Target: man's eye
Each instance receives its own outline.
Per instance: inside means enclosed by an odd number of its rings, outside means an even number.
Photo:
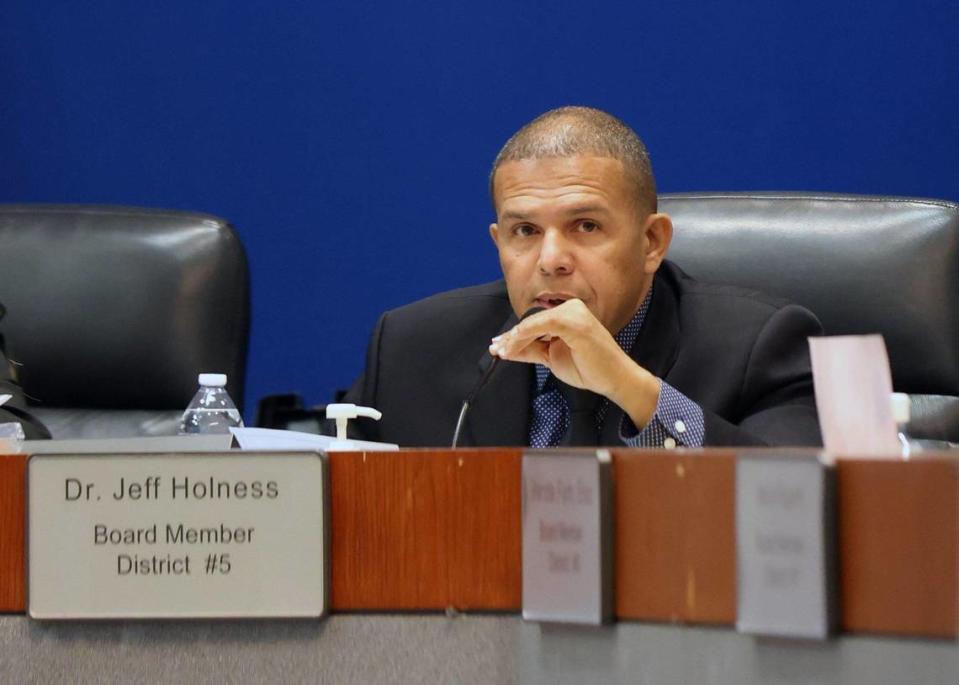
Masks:
[[[582,232],[589,233],[593,232],[599,228],[599,226],[596,222],[590,221],[581,221],[578,226],[578,230]]]
[[[515,235],[520,236],[530,236],[535,233],[535,229],[533,226],[526,224],[522,224],[515,227],[513,231]]]

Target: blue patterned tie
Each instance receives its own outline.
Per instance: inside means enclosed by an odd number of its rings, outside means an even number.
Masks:
[[[609,409],[609,403],[606,398],[567,386],[561,391],[556,379],[546,366],[536,364],[535,369],[536,379],[532,404],[532,416],[528,435],[530,446],[537,448],[559,446],[569,432],[568,444],[572,446],[595,445],[599,443],[602,426]],[[622,330],[613,337],[621,348],[627,352],[632,349],[642,327],[652,299],[653,290],[651,287],[638,311]],[[570,411],[570,401],[574,405]],[[569,400],[563,391],[569,394]],[[572,430],[570,427],[572,413]]]
[[[530,445],[536,448],[541,448],[559,445],[569,427],[569,412],[566,400],[562,394],[556,386],[553,376],[550,372],[540,392],[533,400],[533,415],[529,433]]]

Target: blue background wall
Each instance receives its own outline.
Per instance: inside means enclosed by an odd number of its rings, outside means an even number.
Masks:
[[[246,412],[265,393],[299,390],[309,402],[322,402],[360,371],[368,335],[380,311],[431,293],[498,277],[498,266],[486,231],[492,216],[485,189],[489,164],[500,146],[519,125],[548,108],[569,103],[598,105],[626,119],[648,143],[662,191],[782,189],[908,194],[959,200],[959,4],[954,0],[784,1],[635,3],[593,2],[374,3],[273,0],[269,2],[70,3],[7,3],[0,19],[0,202],[103,202],[203,210],[232,219],[249,251],[253,282],[253,322]]]

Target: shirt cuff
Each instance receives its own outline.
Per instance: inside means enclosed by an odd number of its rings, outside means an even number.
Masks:
[[[673,448],[679,446],[694,448],[704,446],[704,416],[700,406],[664,381],[660,381],[661,387],[656,409],[652,419],[642,431],[638,431],[629,416],[624,414],[620,429],[620,438],[628,447],[658,447]]]

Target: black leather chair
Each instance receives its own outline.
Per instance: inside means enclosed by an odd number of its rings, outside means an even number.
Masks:
[[[885,337],[895,390],[913,395],[911,433],[921,438],[959,442],[959,203],[926,199],[810,193],[711,193],[662,194],[659,208],[673,217],[675,232],[669,257],[697,279],[745,286],[778,295],[807,307],[819,316],[827,335],[880,333]]]
[[[0,300],[8,311],[1,325],[9,358],[19,364],[19,376],[33,413],[45,423],[55,438],[160,435],[175,433],[179,416],[196,390],[199,372],[228,373],[230,394],[239,405],[243,396],[249,325],[249,276],[245,253],[236,233],[226,221],[207,214],[113,206],[0,205]]]

